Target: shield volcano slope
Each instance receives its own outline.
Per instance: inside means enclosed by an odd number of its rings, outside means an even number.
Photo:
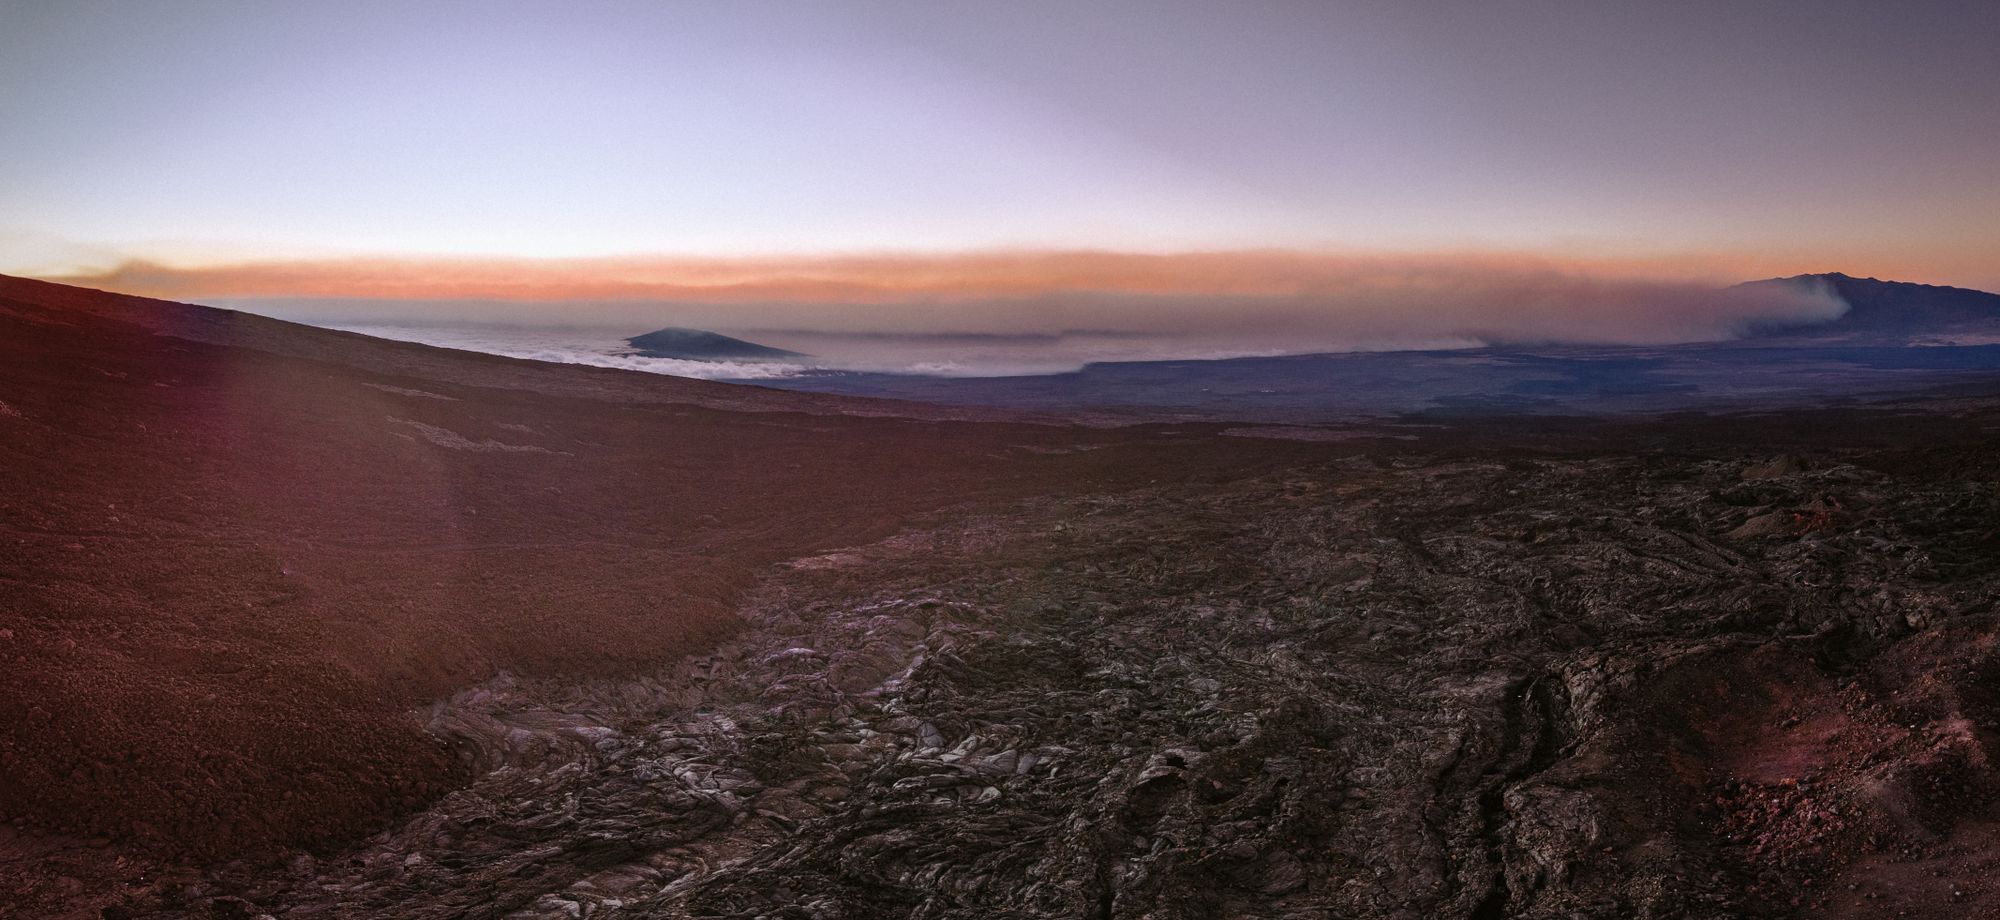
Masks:
[[[214,857],[350,837],[439,794],[464,778],[453,753],[419,730],[410,707],[500,671],[587,675],[631,671],[714,642],[735,628],[734,600],[757,569],[801,554],[881,538],[914,515],[991,500],[1239,468],[1247,454],[1236,439],[903,417],[923,407],[503,359],[313,329],[244,314],[0,278],[0,714],[0,819],[33,829],[105,837],[113,846]],[[1247,463],[1276,462],[1307,447],[1262,445]]]

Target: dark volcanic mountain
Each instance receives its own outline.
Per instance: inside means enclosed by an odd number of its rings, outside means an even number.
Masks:
[[[747,361],[768,361],[805,356],[800,353],[758,344],[708,331],[671,327],[628,338],[626,342],[638,350],[639,354],[650,357],[702,361],[742,360]]]
[[[580,366],[548,364],[369,338],[220,310],[0,277],[0,707],[0,820],[146,851],[213,857],[347,839],[425,802],[472,775],[468,752],[425,730],[409,709],[498,674],[627,674],[708,646],[742,626],[733,609],[749,574],[777,561],[892,533],[917,512],[1127,476],[1114,445],[1147,442],[1152,435],[938,421],[952,412]],[[1201,466],[1200,452],[1177,451],[1175,462]]]
[[[1189,425],[1097,429],[568,365],[539,364],[319,330],[223,311],[0,278],[0,919],[856,918],[1497,918],[2000,916],[2000,378],[1843,408],[1623,419],[1471,418],[1316,427]]]
[[[1757,337],[1802,337],[1837,340],[1851,344],[1900,345],[1915,342],[1943,342],[1962,335],[1982,336],[1985,341],[2000,342],[2000,295],[1969,289],[1854,277],[1839,273],[1821,273],[1758,281],[1749,285],[1778,285],[1804,289],[1829,291],[1849,305],[1847,312],[1831,322],[1762,327],[1754,331]]]

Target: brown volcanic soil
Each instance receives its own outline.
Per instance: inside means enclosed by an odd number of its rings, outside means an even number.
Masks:
[[[787,557],[892,533],[915,510],[1127,480],[1153,435],[876,417],[917,408],[501,359],[326,332],[239,314],[5,278],[0,283],[0,605],[0,817],[17,825],[107,839],[117,846],[214,856],[347,839],[464,781],[467,768],[408,716],[408,707],[496,673],[610,675],[703,647],[738,628],[733,601],[760,567]],[[1179,475],[1212,463],[1215,450],[1170,447]]]
[[[0,416],[7,491],[1,699],[6,815],[108,839],[0,834],[0,916],[340,917],[1989,917],[2000,911],[2000,508],[2000,398],[1978,388],[1862,408],[1644,420],[1498,419],[1340,431],[1316,442],[1243,439],[1200,428],[1109,430],[886,417],[925,410],[502,361],[24,283],[0,299]]]

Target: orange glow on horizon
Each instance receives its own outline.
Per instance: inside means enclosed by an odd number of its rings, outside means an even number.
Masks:
[[[1495,277],[1732,282],[1776,275],[1838,270],[1869,272],[1838,260],[1759,255],[1557,257],[1506,251],[1403,253],[1272,249],[1158,254],[1089,250],[988,251],[951,254],[867,254],[787,257],[620,257],[557,259],[370,257],[253,261],[182,268],[133,259],[108,272],[48,279],[164,299],[331,298],[414,300],[796,302],[868,304],[1030,297],[1077,292],[1174,296],[1307,296],[1327,290],[1385,289],[1404,295],[1427,286],[1447,294],[1458,277]],[[1909,271],[1882,274],[1902,280],[1930,280],[1936,270],[1915,262]]]

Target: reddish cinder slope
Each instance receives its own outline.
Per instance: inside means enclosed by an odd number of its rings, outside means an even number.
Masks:
[[[915,513],[982,499],[1108,485],[1139,475],[1135,459],[1185,439],[1035,426],[856,416],[902,411],[891,405],[474,355],[318,330],[247,315],[0,278],[0,714],[0,819],[210,856],[348,837],[434,796],[461,778],[451,753],[420,731],[408,707],[498,671],[598,673],[635,669],[711,642],[733,628],[732,600],[758,567],[816,549],[880,537]],[[1225,460],[1226,444],[1173,448],[1174,476]]]

